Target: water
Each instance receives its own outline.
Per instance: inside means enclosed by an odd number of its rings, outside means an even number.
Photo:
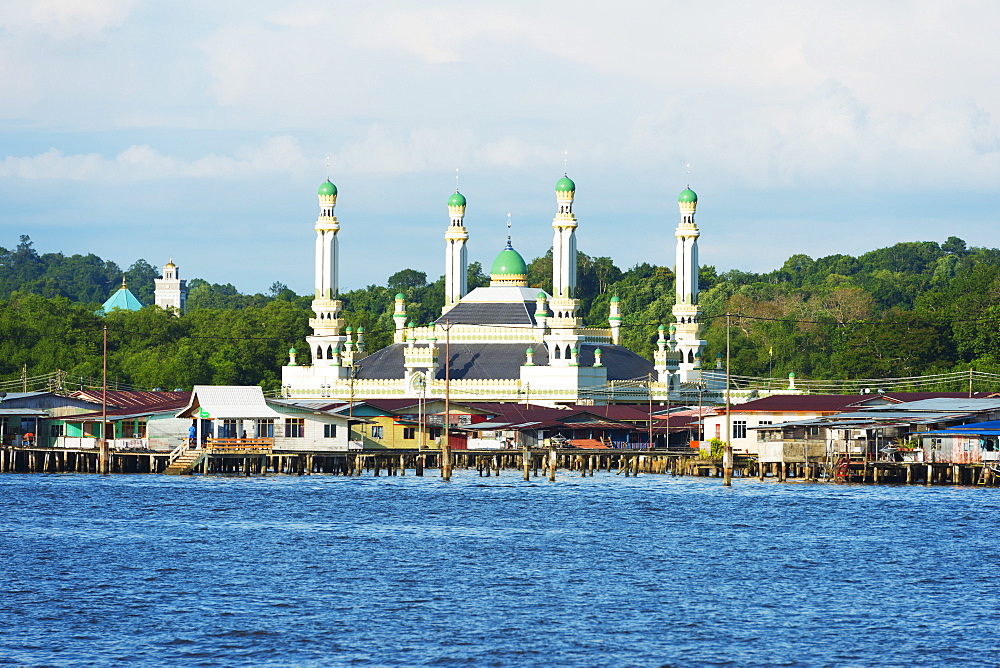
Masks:
[[[728,490],[717,480],[644,476],[628,479],[607,474],[524,484],[513,471],[498,479],[458,470],[450,484],[431,477],[346,478],[329,476],[253,478],[61,475],[0,475],[0,665],[61,666],[165,665],[176,666],[998,666],[998,607],[1000,489],[806,485],[739,480]]]

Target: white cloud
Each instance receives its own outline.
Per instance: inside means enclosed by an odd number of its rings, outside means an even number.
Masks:
[[[37,32],[61,39],[80,37],[92,39],[103,37],[107,31],[121,26],[128,18],[138,3],[138,0],[17,0],[0,4],[0,23],[7,32]]]
[[[13,179],[58,179],[105,182],[135,181],[176,177],[191,177],[218,178],[282,172],[300,173],[309,163],[300,146],[292,137],[278,136],[269,139],[257,146],[243,146],[232,156],[210,154],[194,160],[185,160],[163,154],[147,145],[134,145],[109,158],[96,153],[67,155],[55,148],[33,156],[7,156],[0,164],[0,178]]]

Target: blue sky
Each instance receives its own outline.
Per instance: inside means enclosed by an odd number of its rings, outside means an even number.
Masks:
[[[640,262],[672,264],[677,193],[689,182],[700,196],[701,260],[720,269],[771,270],[793,254],[857,254],[900,241],[962,237],[971,245],[998,246],[994,232],[1000,213],[1000,89],[995,84],[1000,4],[974,1],[854,2],[616,2],[337,2],[145,2],[137,0],[22,0],[0,4],[0,245],[12,247],[27,233],[41,252],[94,253],[126,265],[140,256],[159,266],[172,256],[185,276],[232,283],[245,292],[263,291],[277,279],[301,294],[311,292],[315,189],[328,173],[339,188],[342,288],[382,284],[393,271],[410,266],[435,278],[443,272],[443,238],[456,167],[468,198],[469,258],[488,264],[504,245],[506,213],[512,213],[514,244],[528,260],[549,248],[555,204],[553,190],[568,151],[569,174],[577,183],[578,248],[591,255],[610,255],[623,269]]]

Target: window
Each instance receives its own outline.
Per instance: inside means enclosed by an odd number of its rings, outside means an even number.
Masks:
[[[300,438],[304,437],[304,418],[285,418],[285,436],[291,438]]]
[[[415,439],[416,429],[415,427],[403,427],[403,439],[410,440]]]
[[[429,435],[430,439],[435,440],[441,437],[442,429],[437,427],[433,427],[429,429]]]
[[[336,438],[337,424],[324,424],[324,438]]]
[[[732,422],[732,438],[737,439],[745,439],[747,435],[747,420],[737,420]]]
[[[383,426],[373,425],[371,428],[371,437],[374,439],[383,439]]]
[[[50,437],[55,438],[62,437],[64,434],[64,424],[50,424]]]
[[[258,438],[274,438],[274,419],[259,419],[256,423],[256,432]]]

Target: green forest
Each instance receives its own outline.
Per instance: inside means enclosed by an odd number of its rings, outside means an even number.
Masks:
[[[700,300],[705,316],[709,361],[726,349],[726,317],[729,313],[733,374],[823,379],[892,378],[970,369],[1000,374],[995,316],[1000,308],[1000,249],[969,248],[963,240],[952,236],[944,242],[903,242],[855,257],[840,254],[819,258],[793,254],[779,269],[763,274],[734,270],[718,273],[713,266],[700,267]],[[150,305],[137,312],[114,311],[103,317],[94,314],[126,275],[129,287],[144,304],[151,304],[157,270],[143,258],[124,269],[95,255],[39,254],[25,235],[13,249],[0,249],[0,381],[64,371],[68,390],[101,377],[103,326],[108,326],[109,378],[122,387],[174,389],[201,384],[259,384],[269,390],[277,389],[290,346],[304,351],[312,295],[298,295],[277,281],[265,294],[243,294],[234,286],[189,280],[188,312],[179,318]],[[585,325],[606,327],[610,297],[622,299],[623,344],[651,359],[659,324],[670,325],[674,278],[670,268],[644,263],[622,270],[609,257],[593,257],[580,252],[577,290]],[[402,291],[407,297],[408,319],[422,325],[436,318],[443,304],[443,276],[429,283],[426,273],[406,268],[391,274],[384,286],[374,285],[341,293],[347,325],[364,328],[368,352],[392,342],[394,295]],[[529,262],[529,284],[550,291],[552,253]],[[489,283],[479,262],[469,266],[469,289]]]

